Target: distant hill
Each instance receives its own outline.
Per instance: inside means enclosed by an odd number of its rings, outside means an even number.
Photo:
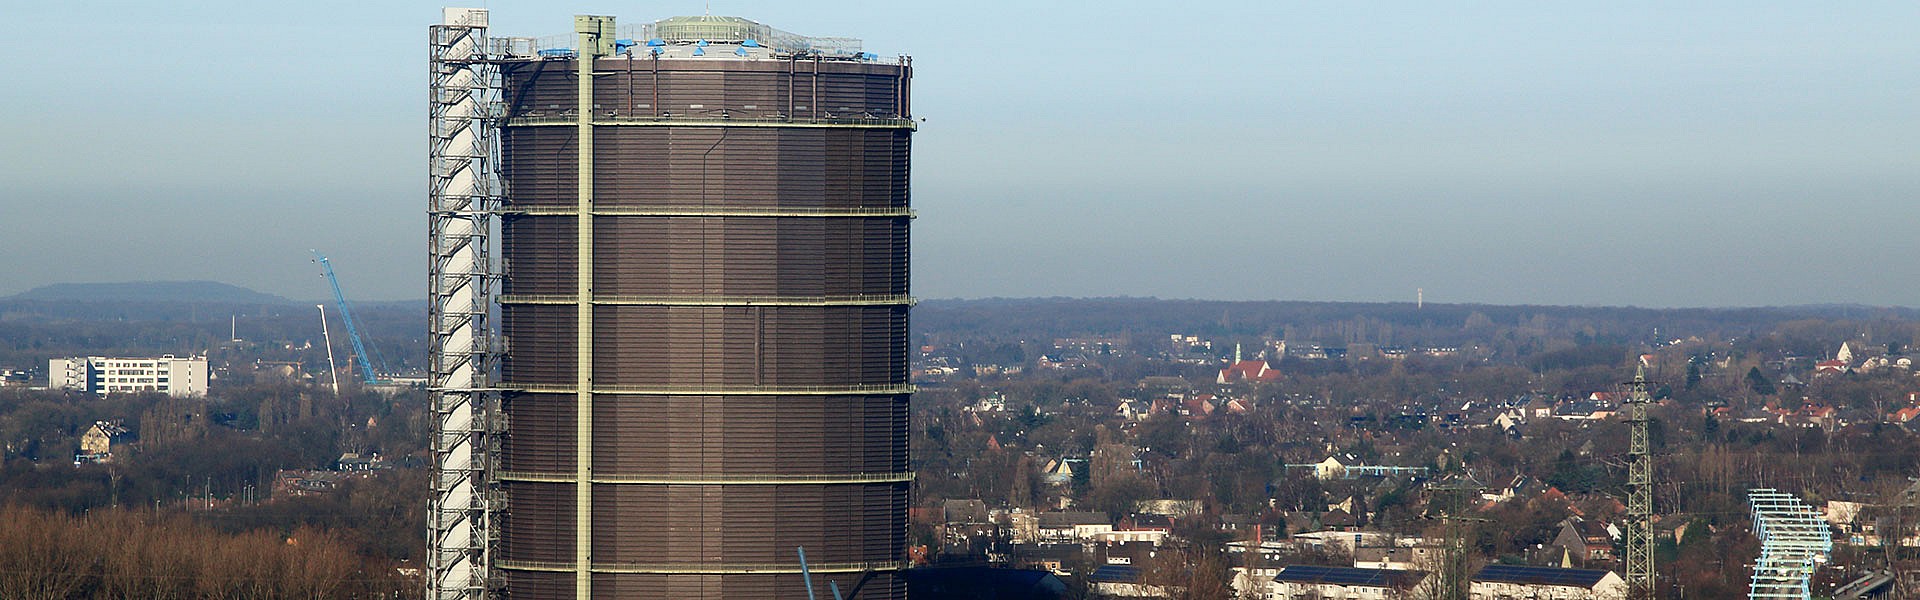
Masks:
[[[151,281],[145,282],[102,283],[65,283],[48,285],[0,299],[2,301],[112,302],[180,302],[236,304],[294,304],[290,299],[233,285],[211,281]]]

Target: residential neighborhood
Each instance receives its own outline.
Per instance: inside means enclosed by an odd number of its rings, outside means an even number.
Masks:
[[[1908,426],[1920,412],[1920,379],[1903,343],[1828,342],[1797,349],[1775,339],[1653,338],[1602,355],[1572,345],[1513,364],[1512,349],[1450,338],[1441,343],[1303,340],[1180,332],[1161,336],[1055,336],[1047,343],[980,347],[980,339],[929,337],[915,360],[921,388],[918,453],[929,457],[920,502],[964,502],[964,519],[917,518],[927,564],[976,563],[1047,569],[1103,598],[1191,598],[1190,590],[1223,582],[1230,593],[1257,598],[1434,598],[1444,588],[1475,598],[1627,598],[1624,553],[1632,519],[1624,496],[1627,382],[1636,372],[1650,374],[1659,454],[1656,477],[1676,482],[1656,490],[1656,510],[1645,526],[1657,552],[1662,596],[1745,592],[1744,572],[1689,570],[1685,565],[1743,547],[1744,488],[1788,478],[1819,495],[1851,499],[1819,508],[1833,524],[1837,552],[1819,585],[1841,587],[1850,567],[1883,563],[1878,528],[1896,527],[1920,548],[1913,521],[1880,517],[1920,508],[1897,500],[1914,482],[1915,460],[1895,450],[1920,448]],[[1834,453],[1854,447],[1878,457],[1872,467]],[[1191,569],[1165,569],[1170,560],[1192,563],[1196,551],[1209,556]]]

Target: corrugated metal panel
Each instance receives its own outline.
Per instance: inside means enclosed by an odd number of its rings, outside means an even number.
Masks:
[[[509,393],[503,395],[502,406],[508,420],[508,431],[501,436],[501,469],[515,472],[572,473],[575,463],[575,424],[577,411],[571,395],[557,394]]]
[[[907,292],[908,275],[905,251],[909,239],[907,218],[605,217],[595,218],[595,285],[599,293],[612,295],[755,296],[785,295],[794,296],[897,295]],[[550,262],[558,266],[569,262],[572,245],[553,244]],[[509,255],[515,271],[530,267],[516,255]],[[564,220],[568,217],[525,217],[520,220]],[[508,271],[509,279],[518,279],[518,272]]]
[[[659,386],[690,383],[734,387],[772,385],[839,386],[905,384],[905,336],[895,333],[903,329],[907,318],[905,306],[856,307],[721,307],[601,306],[596,312],[595,373],[599,383],[617,386]]]
[[[575,68],[574,61],[541,61],[511,62],[503,64],[502,68],[505,84],[502,96],[511,117],[532,113],[555,114],[575,109],[577,102]]]
[[[888,210],[908,207],[908,129],[601,125],[594,131],[594,245],[593,374],[594,394],[592,454],[593,589],[595,598],[804,598],[798,575],[767,566],[797,567],[794,547],[805,546],[813,563],[882,565],[860,594],[862,599],[903,599],[905,587],[889,569],[902,558],[906,542],[908,396],[855,386],[903,386],[907,381],[907,311],[909,218]],[[509,505],[500,554],[511,598],[570,598],[577,406],[568,390],[575,382],[577,306],[576,129],[532,124],[505,128],[502,168],[508,218],[503,219],[502,377],[506,386],[531,385],[551,393],[507,392],[501,466]],[[676,117],[901,117],[901,68],[893,65],[764,61],[612,59],[597,64],[595,118],[674,112]],[[569,61],[542,61],[505,67],[510,116],[554,117],[572,114],[576,82]],[[836,579],[849,588],[858,574],[840,573]],[[801,387],[842,393],[791,393]]]
[[[693,480],[721,480],[729,477],[776,474],[803,475],[850,475],[905,472],[907,465],[907,401],[904,395],[845,396],[623,396],[604,396],[595,404],[594,470],[598,475],[632,477],[682,477]],[[680,414],[684,418],[668,419],[660,416]]]
[[[577,199],[577,175],[576,166],[578,147],[577,130],[566,127],[539,127],[523,128],[512,127],[504,129],[501,136],[502,152],[501,168],[504,198],[508,209],[540,207],[572,207]]]
[[[572,383],[575,371],[577,322],[572,305],[505,305],[501,313],[501,332],[504,350],[501,361],[502,379],[521,384],[563,385]]]
[[[595,515],[594,551],[596,565],[629,565],[638,570],[682,568],[712,563],[717,556],[737,565],[797,565],[794,548],[806,547],[809,560],[816,563],[858,563],[874,560],[875,555],[889,561],[905,543],[907,483],[854,485],[717,486],[713,485],[598,485],[594,491]],[[872,535],[874,529],[899,532],[899,537]],[[640,514],[660,515],[655,520],[621,516]]]
[[[596,71],[608,74],[595,80],[595,102],[604,114],[635,115],[720,115],[723,111],[740,116],[788,115],[808,118],[832,116],[905,117],[899,84],[900,67],[891,65],[801,61],[665,60],[637,57],[633,59],[602,59],[596,63]],[[508,82],[505,95],[510,117],[557,115],[576,109],[574,62],[553,60],[510,64],[504,69]]]
[[[606,590],[609,598],[665,598],[695,600],[720,600],[738,598],[755,598],[781,600],[808,600],[800,574],[735,575],[674,575],[596,574],[593,580],[595,591]],[[858,598],[905,598],[905,580],[890,572],[878,572],[860,590]],[[851,590],[853,583],[861,578],[859,574],[846,573],[829,575],[815,574],[816,588],[824,588],[829,578],[839,583],[843,591]],[[827,592],[821,589],[819,598],[831,597]]]
[[[574,501],[572,485],[566,484],[508,481],[501,484],[507,499],[507,509],[500,519],[502,535],[498,549],[499,559],[505,561],[570,562],[573,555],[574,537],[573,533]]]
[[[568,573],[514,570],[503,570],[505,582],[504,596],[510,600],[574,600],[573,575]],[[655,595],[628,596],[638,598],[667,598],[671,596]]]

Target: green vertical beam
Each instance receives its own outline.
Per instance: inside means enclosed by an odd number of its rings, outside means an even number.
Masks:
[[[594,108],[593,78],[596,58],[612,54],[614,39],[614,18],[610,16],[575,15],[575,27],[579,40],[576,58],[578,99],[577,104],[577,289],[576,438],[575,527],[575,587],[577,600],[589,600],[592,596],[591,582],[592,516],[593,370],[594,314],[593,296],[594,254],[593,238],[594,172],[593,118]]]

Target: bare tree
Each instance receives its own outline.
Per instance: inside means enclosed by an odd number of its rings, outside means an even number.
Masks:
[[[1162,589],[1170,600],[1233,600],[1235,595],[1231,585],[1231,574],[1222,555],[1217,551],[1186,545],[1169,545],[1161,547],[1154,559],[1149,562],[1143,574],[1144,584]]]

